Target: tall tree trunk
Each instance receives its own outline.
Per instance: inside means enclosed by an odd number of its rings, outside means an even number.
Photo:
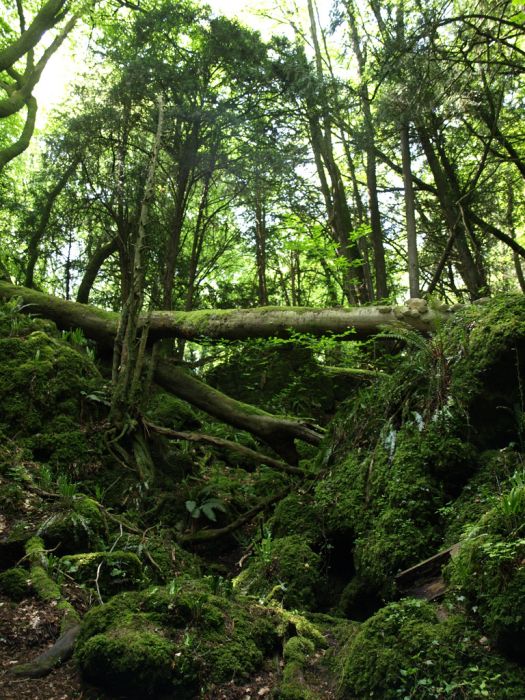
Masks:
[[[374,254],[374,260],[376,296],[379,301],[388,297],[388,288],[382,226],[381,221],[377,184],[376,156],[375,147],[375,132],[369,92],[365,77],[366,69],[366,61],[361,48],[356,19],[352,8],[349,3],[347,8],[354,53],[357,59],[360,82],[360,94],[365,133],[366,172],[370,217],[371,237]]]
[[[337,247],[338,255],[347,262],[343,283],[345,294],[350,304],[368,301],[367,288],[358,242],[352,239],[353,228],[352,219],[340,170],[335,159],[332,141],[332,122],[327,103],[324,97],[310,95],[307,100],[308,121],[310,129],[310,138],[330,224]],[[317,33],[317,28],[313,0],[308,0],[311,35],[314,47],[318,82],[321,90],[323,83],[322,55]],[[330,180],[328,185],[327,174]]]
[[[158,115],[157,128],[143,194],[137,236],[134,242],[134,251],[130,293],[123,308],[118,331],[115,339],[113,365],[113,391],[110,415],[111,422],[118,428],[122,426],[125,415],[133,409],[136,397],[137,383],[141,373],[141,357],[137,347],[137,334],[139,327],[139,318],[143,303],[145,265],[144,252],[150,204],[154,196],[156,170],[161,144],[164,119],[164,103],[162,97],[158,98]],[[142,334],[147,333],[147,327],[143,323]]]
[[[258,302],[259,306],[264,306],[268,305],[268,298],[266,272],[266,240],[267,236],[266,219],[266,209],[259,186],[257,188],[255,199],[255,231],[256,253],[256,262],[258,285]]]
[[[419,273],[416,224],[415,217],[415,199],[412,181],[410,148],[409,133],[409,124],[404,124],[400,130],[400,141],[402,158],[405,206],[407,242],[409,283],[410,297],[415,298],[420,297]]]
[[[454,183],[450,182],[440,162],[426,128],[418,125],[417,130],[418,136],[434,179],[442,212],[450,233],[454,232],[454,242],[459,261],[459,271],[467,287],[471,299],[475,299],[487,294],[487,285],[484,273],[480,271],[469,247],[465,227],[464,212],[459,204],[460,194],[453,191]]]
[[[173,309],[173,297],[174,279],[182,232],[188,202],[192,187],[192,174],[194,169],[197,150],[197,144],[200,131],[200,120],[194,120],[190,132],[181,148],[175,198],[175,204],[170,234],[167,239],[165,251],[165,260],[162,295],[163,299],[163,308],[169,310]]]

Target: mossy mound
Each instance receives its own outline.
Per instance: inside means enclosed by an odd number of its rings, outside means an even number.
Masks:
[[[183,579],[166,588],[153,588],[143,592],[123,593],[114,597],[105,605],[92,609],[85,617],[77,647],[77,660],[86,679],[103,688],[116,691],[128,697],[155,697],[167,690],[177,693],[177,697],[193,698],[199,687],[246,676],[261,666],[265,657],[275,649],[278,641],[277,631],[279,620],[277,613],[239,598],[228,599],[214,595],[205,583]]]
[[[125,534],[119,542],[119,546],[126,552],[133,552],[139,559],[145,573],[152,582],[164,584],[169,582],[178,577],[184,576],[188,578],[199,578],[202,573],[202,562],[198,556],[184,549],[181,545],[174,541],[172,535],[169,530],[163,530],[145,538],[139,535]]]
[[[421,430],[416,424],[407,423],[397,431],[388,431],[370,456],[363,451],[351,453],[333,467],[327,477],[317,485],[314,504],[324,522],[323,529],[332,536],[338,534],[339,551],[334,556],[353,558],[356,573],[376,591],[387,597],[393,593],[393,577],[396,572],[429,555],[441,541],[440,519],[436,512],[447,502],[446,490],[440,475],[443,463],[449,464],[450,472],[473,469],[470,463],[472,451],[457,440],[441,434],[438,427],[432,424]]]
[[[313,503],[327,541],[336,543],[336,549],[329,557],[340,566],[347,559],[346,571],[357,574],[361,587],[384,599],[394,596],[393,579],[396,573],[430,556],[442,547],[448,529],[447,541],[459,532],[468,515],[452,506],[458,497],[468,502],[469,486],[474,494],[484,479],[476,476],[483,468],[487,458],[479,456],[489,450],[499,450],[522,442],[523,422],[520,417],[521,395],[521,377],[525,372],[525,300],[521,297],[498,298],[482,306],[471,306],[457,313],[427,341],[410,329],[386,334],[404,342],[404,351],[392,372],[361,392],[343,407],[331,426],[319,459],[325,477],[317,483]],[[350,602],[351,595],[344,605],[349,614],[358,613]],[[455,530],[451,529],[453,513],[457,516]]]
[[[261,596],[267,600],[278,600],[287,608],[310,609],[314,606],[317,592],[322,580],[320,572],[320,556],[313,551],[305,539],[298,535],[291,535],[286,537],[274,539],[268,538],[263,540],[256,556],[251,559],[246,568],[234,581],[234,586],[246,594]]]
[[[445,546],[450,546],[459,541],[466,529],[474,525],[489,510],[494,506],[498,494],[505,490],[513,475],[521,467],[523,456],[515,450],[516,445],[500,450],[490,450],[481,454],[478,461],[478,470],[463,488],[458,498],[448,503],[440,511],[444,519],[445,531]]]
[[[322,537],[321,522],[318,517],[318,513],[311,504],[311,499],[310,494],[304,493],[291,493],[279,502],[276,507],[270,524],[273,535],[278,538],[290,535],[300,535],[306,541],[310,543],[318,542]]]
[[[153,395],[148,403],[146,411],[147,417],[153,422],[166,427],[179,430],[193,430],[201,427],[201,422],[190,406],[185,402],[165,392],[158,390]]]
[[[501,650],[524,663],[525,659],[525,561],[525,474],[519,471],[511,480],[511,487],[498,498],[494,507],[483,515],[474,526],[467,529],[458,554],[449,565],[447,573],[451,583],[456,587],[461,599],[467,601],[467,609],[480,624],[491,639]]]
[[[283,650],[284,667],[283,671],[282,680],[277,693],[278,700],[316,700],[317,696],[306,687],[303,674],[309,658],[315,650],[315,646],[311,639],[296,636],[289,639],[286,643]]]
[[[26,597],[29,593],[29,576],[27,571],[21,567],[14,567],[0,573],[0,593],[17,602]]]
[[[417,698],[421,700],[434,700],[441,697],[458,698],[492,697],[504,700],[520,700],[525,694],[525,671],[489,650],[479,632],[468,625],[463,617],[455,615],[439,622],[434,606],[422,601],[407,599],[397,603],[389,604],[364,623],[345,649],[342,657],[341,696],[345,698],[377,697],[386,700],[397,698]]]
[[[102,547],[104,539],[107,535],[107,525],[103,515],[96,501],[86,496],[79,494],[71,497],[64,497],[57,505],[57,510],[46,518],[41,524],[38,532],[44,539],[48,547],[59,548],[61,553],[81,553],[92,550],[99,551]]]
[[[109,552],[92,552],[65,556],[60,559],[59,566],[60,570],[78,583],[94,589],[96,585],[101,594],[106,596],[141,585],[143,578],[142,564],[135,553],[117,550]]]
[[[101,442],[91,428],[89,417],[96,414],[96,403],[89,399],[98,395],[102,387],[102,379],[91,357],[56,334],[52,324],[15,313],[2,321],[2,306],[0,310],[0,354],[2,361],[0,368],[0,429],[8,435],[16,434],[18,444],[29,450],[32,459],[78,475],[82,469],[92,468],[100,463],[102,450]]]
[[[79,417],[81,409],[82,394],[90,390],[98,376],[91,360],[67,344],[40,331],[35,331],[26,336],[16,337],[0,338],[0,351],[2,358],[2,365],[0,369],[0,399],[2,406],[2,426],[26,436],[40,432],[43,422],[48,422],[60,415],[71,416],[72,408]]]

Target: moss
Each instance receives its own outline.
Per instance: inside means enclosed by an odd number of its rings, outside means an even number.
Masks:
[[[514,700],[521,698],[525,689],[525,674],[523,670],[488,650],[480,640],[480,634],[466,623],[465,618],[453,616],[440,623],[433,607],[425,602],[408,599],[401,602],[388,605],[363,624],[342,655],[341,691],[342,697],[380,697],[386,699],[404,697],[415,697],[422,700],[429,700],[439,697],[474,697],[483,696]]]
[[[0,592],[12,600],[17,602],[28,596],[29,591],[29,579],[28,572],[21,567],[15,567],[5,571],[0,574]]]
[[[95,552],[72,555],[62,557],[59,563],[60,569],[77,582],[93,587],[97,581],[100,592],[104,595],[110,595],[120,591],[140,584],[143,574],[140,560],[133,552],[113,551],[111,552]]]
[[[78,650],[77,659],[84,676],[88,681],[128,697],[156,697],[170,686],[172,674],[171,670],[176,649],[174,644],[159,634],[154,628],[130,629],[123,625],[117,629],[91,637]]]
[[[171,645],[171,654],[169,659],[155,653],[155,659],[162,658],[162,669],[154,665],[152,678],[161,679],[153,690],[146,684],[141,672],[137,672],[133,655],[129,659],[127,687],[135,687],[133,677],[137,676],[137,693],[155,693],[166,682],[170,689],[184,693],[209,683],[219,683],[248,675],[261,666],[265,657],[277,647],[278,614],[238,598],[227,599],[213,594],[205,581],[187,580],[182,579],[165,588],[158,587],[139,592],[122,593],[112,597],[107,604],[94,608],[86,614],[77,645],[79,662],[84,675],[96,684],[108,689],[117,687],[121,675],[125,673],[126,656],[116,662],[108,653],[123,639],[125,644],[135,641],[143,629],[160,638],[164,650],[166,642]],[[151,643],[155,648],[157,641],[152,639]]]
[[[525,658],[523,643],[525,634],[525,538],[522,531],[525,520],[525,479],[520,472],[510,483],[511,487],[498,498],[494,507],[488,511],[471,527],[467,529],[461,542],[459,552],[448,567],[447,576],[459,595],[468,603],[467,609],[483,628],[496,645],[507,653],[523,662]]]
[[[303,674],[309,657],[315,650],[315,646],[313,642],[307,638],[296,636],[288,640],[285,645],[283,651],[284,666],[282,679],[277,692],[277,697],[281,700],[315,700],[316,696],[311,690],[306,687]]]
[[[338,540],[338,550],[331,555],[334,560],[349,559],[344,568],[347,572],[352,570],[352,560],[357,575],[371,586],[370,592],[388,597],[393,594],[393,577],[400,570],[428,556],[441,539],[440,521],[436,513],[446,500],[443,484],[437,475],[437,462],[448,462],[451,472],[463,457],[463,449],[459,460],[457,441],[437,436],[437,430],[432,426],[422,431],[414,424],[407,424],[398,431],[390,429],[384,432],[382,442],[371,455],[358,451],[352,452],[334,466],[316,488],[315,505],[328,539]]]
[[[78,495],[64,502],[62,508],[47,518],[39,528],[39,533],[44,539],[48,547],[59,547],[62,553],[70,553],[83,552],[91,550],[100,550],[107,532],[106,522],[96,501],[83,495]]]
[[[0,403],[2,407],[0,426],[10,435],[16,433],[18,442],[31,450],[33,459],[67,467],[75,473],[83,465],[89,465],[99,460],[102,448],[97,434],[82,427],[82,422],[88,422],[87,406],[83,397],[91,394],[101,386],[100,375],[89,358],[66,343],[39,330],[26,335],[6,337],[0,337],[0,354],[2,361],[0,368]],[[96,415],[95,405],[90,403],[91,414]]]
[[[45,601],[56,601],[60,600],[61,596],[60,588],[57,583],[52,580],[42,566],[33,566],[31,569],[31,574],[30,576],[32,585],[40,598]]]
[[[368,580],[358,576],[354,576],[344,588],[341,594],[337,608],[339,613],[353,620],[362,620],[366,619],[381,606],[381,602],[376,592],[376,587]]]
[[[494,505],[495,495],[501,492],[515,471],[519,468],[523,456],[513,449],[508,448],[501,450],[490,450],[480,455],[478,471],[474,475],[466,484],[457,498],[442,509],[445,526],[445,545],[449,546],[459,541],[464,530],[470,525],[474,525],[479,518]]]
[[[285,645],[283,651],[283,657],[286,662],[295,662],[302,665],[306,664],[307,657],[315,651],[315,644],[308,638],[295,636],[288,640]]]
[[[190,578],[198,578],[202,573],[202,562],[198,556],[189,552],[172,539],[172,534],[167,529],[144,539],[143,536],[127,534],[120,540],[119,544],[123,550],[133,552],[139,557],[145,572],[152,582],[166,583],[180,576],[186,576]]]
[[[315,604],[316,590],[321,585],[320,562],[320,556],[314,553],[306,541],[299,534],[269,541],[266,548],[250,561],[246,569],[234,582],[236,588],[252,595],[258,595],[274,597],[287,607],[292,608],[310,608]]]
[[[275,509],[271,524],[271,529],[275,537],[279,538],[289,535],[301,535],[307,542],[312,543],[320,540],[322,534],[321,529],[321,525],[318,520],[317,514],[310,501],[309,494],[291,493],[279,502]]]
[[[147,404],[147,416],[154,422],[167,427],[182,430],[192,430],[200,427],[201,423],[196,414],[187,403],[165,392],[157,391]]]

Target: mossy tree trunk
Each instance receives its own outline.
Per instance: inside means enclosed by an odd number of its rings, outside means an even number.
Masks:
[[[342,333],[344,338],[353,340],[373,335],[386,327],[403,323],[423,332],[430,332],[435,324],[448,317],[449,312],[429,309],[421,299],[400,307],[370,307],[327,309],[299,308],[259,308],[255,309],[185,312],[152,312],[149,316],[149,340],[154,341],[166,337],[173,337],[194,340],[202,338],[238,340],[257,337],[287,337],[292,332],[316,334]],[[317,445],[322,435],[316,427],[289,417],[278,417],[236,400],[210,387],[179,366],[159,359],[154,377],[156,382],[172,393],[223,422],[249,432],[272,447],[280,456],[292,463],[297,459],[294,442],[298,439]],[[81,328],[86,336],[94,340],[106,351],[112,349],[118,326],[119,315],[90,306],[64,300],[0,280],[0,297],[21,297],[29,313],[38,313],[56,322],[59,327],[67,329]],[[148,320],[142,315],[138,319],[136,328],[140,330]]]
[[[142,369],[149,325],[147,321],[140,324],[140,314],[143,306],[145,266],[144,255],[149,208],[154,195],[155,185],[155,176],[162,138],[164,115],[164,101],[159,96],[157,129],[145,184],[138,229],[134,245],[133,265],[131,272],[131,289],[123,308],[115,341],[113,355],[113,391],[110,415],[110,420],[118,429],[122,426],[125,416],[136,409],[138,386],[142,373]],[[142,332],[141,341],[136,340],[138,332]]]

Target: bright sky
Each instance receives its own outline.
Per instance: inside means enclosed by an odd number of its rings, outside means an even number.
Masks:
[[[56,54],[50,60],[34,92],[39,104],[37,123],[39,128],[43,127],[50,111],[67,96],[68,84],[73,82],[77,72],[81,70],[85,64],[87,47],[85,41],[79,40],[74,55],[71,50],[71,43],[66,42]],[[273,21],[267,17],[279,17],[279,0],[207,0],[207,4],[211,6],[215,13],[238,18],[242,23],[259,31],[267,39],[272,33],[285,32],[288,28]],[[327,17],[331,2],[324,0],[319,0],[319,9],[323,22]],[[306,8],[306,0],[297,0],[297,4],[302,8]],[[267,14],[265,18],[261,13]]]

